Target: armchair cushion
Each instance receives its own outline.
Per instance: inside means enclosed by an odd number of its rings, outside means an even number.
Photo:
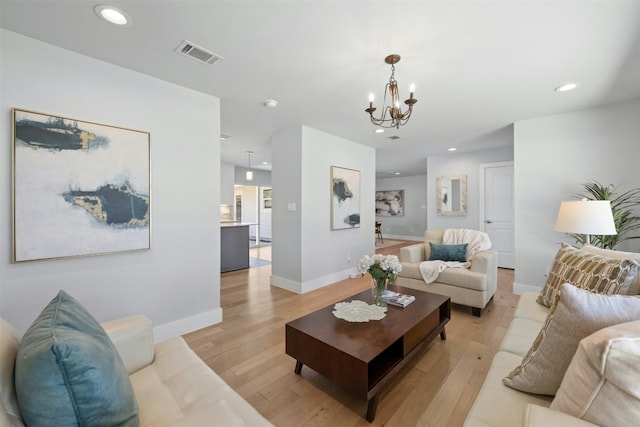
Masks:
[[[430,250],[430,255],[428,260],[455,261],[462,262],[466,262],[466,258],[467,248],[468,244],[438,244],[429,242]]]
[[[93,317],[74,299],[61,290],[58,295],[47,305],[22,338],[18,351],[15,368],[15,383],[18,402],[23,419],[27,425],[135,426],[139,425],[137,405],[129,377],[113,344],[105,332]]]

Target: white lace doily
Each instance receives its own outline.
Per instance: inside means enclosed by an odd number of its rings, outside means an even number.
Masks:
[[[350,302],[342,302],[335,304],[333,313],[335,317],[351,322],[367,322],[370,320],[379,320],[385,317],[386,315],[387,308],[368,304],[366,302],[358,300],[353,300]]]

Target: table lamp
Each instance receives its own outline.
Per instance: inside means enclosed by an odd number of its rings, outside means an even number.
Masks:
[[[589,235],[615,235],[617,233],[611,208],[610,201],[606,200],[588,200],[584,199],[579,201],[562,201],[560,207],[555,226],[555,231],[583,235],[583,245],[590,243]]]

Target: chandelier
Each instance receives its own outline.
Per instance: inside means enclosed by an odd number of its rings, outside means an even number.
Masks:
[[[414,92],[415,88],[412,83],[410,87],[410,97],[403,102],[409,107],[406,111],[402,112],[400,105],[397,83],[395,79],[395,64],[399,62],[401,58],[400,55],[393,54],[385,57],[385,63],[391,64],[391,75],[388,82],[385,87],[382,112],[379,118],[374,117],[373,113],[377,110],[373,106],[374,96],[372,92],[369,96],[369,108],[364,110],[370,114],[371,122],[375,125],[385,128],[398,128],[407,123],[411,115],[413,106],[418,101],[414,97]],[[387,93],[390,98],[390,102],[387,106]]]

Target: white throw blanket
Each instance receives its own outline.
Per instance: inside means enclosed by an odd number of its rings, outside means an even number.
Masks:
[[[441,272],[450,267],[457,268],[469,268],[471,264],[471,260],[480,252],[491,248],[491,242],[489,236],[485,233],[477,230],[465,229],[445,229],[443,235],[443,244],[467,244],[466,262],[452,261],[444,261],[438,260],[422,262],[419,267],[422,276],[427,284],[433,283]]]

